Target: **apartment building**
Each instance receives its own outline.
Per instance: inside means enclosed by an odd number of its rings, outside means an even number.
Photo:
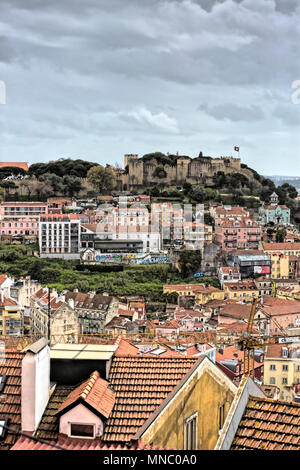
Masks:
[[[81,229],[80,220],[77,214],[52,214],[50,215],[46,215],[40,216],[39,223],[39,243],[40,257],[42,258],[46,257],[53,258],[76,259],[80,259],[81,233]]]
[[[223,219],[231,217],[249,217],[249,211],[245,208],[238,206],[232,206],[228,205],[224,206],[216,206],[216,208],[213,204],[210,209],[210,214],[215,220],[215,226],[219,226],[221,223]]]
[[[118,299],[112,296],[104,295],[98,295],[92,292],[86,294],[76,291],[63,291],[63,298],[75,311],[77,315],[79,324],[79,332],[82,334],[104,333],[104,328],[112,319],[118,315],[119,311],[119,303]]]
[[[47,203],[39,202],[24,202],[14,201],[12,202],[2,202],[0,205],[1,235],[20,236],[38,236],[38,224],[40,215],[47,214],[48,210]]]
[[[21,305],[9,296],[4,295],[3,291],[1,291],[0,296],[0,336],[10,335],[14,335],[18,336],[23,334],[24,323],[23,316],[23,310]]]
[[[258,298],[258,290],[253,280],[247,281],[233,282],[228,282],[224,283],[225,298],[237,301],[250,302],[255,298]]]
[[[193,284],[189,285],[164,285],[163,289],[163,293],[170,293],[174,292],[178,293],[179,297],[184,297],[189,296],[194,298],[196,304],[204,304],[212,300],[224,300],[224,291],[221,290],[212,286],[206,286],[203,284]]]
[[[241,276],[239,270],[236,266],[223,266],[219,268],[218,272],[218,276],[222,289],[224,286],[224,284],[228,282],[233,283],[241,281]]]
[[[30,300],[31,296],[41,288],[41,284],[37,280],[33,280],[29,275],[25,277],[21,277],[18,281],[13,282],[10,289],[10,293],[11,297],[19,303],[25,308],[30,308]]]
[[[291,243],[293,242],[286,242],[282,243],[262,243],[263,251],[270,256],[272,262],[271,269],[271,277],[275,279],[282,278],[295,278],[300,277],[300,242]]]
[[[49,336],[49,325],[51,342],[58,342],[65,343],[76,342],[78,339],[79,326],[78,317],[75,311],[64,298],[58,295],[56,291],[54,291],[49,294],[48,288],[42,288],[30,298],[30,326],[31,334]]]
[[[295,399],[300,392],[300,343],[293,343],[289,344],[284,344],[268,345],[264,365],[264,385],[268,385],[277,386],[280,391],[280,399],[287,401],[296,401]]]
[[[215,227],[215,239],[217,243],[219,243],[224,251],[241,248],[258,249],[262,236],[262,229],[255,220],[245,217],[226,217],[221,220],[219,225]]]

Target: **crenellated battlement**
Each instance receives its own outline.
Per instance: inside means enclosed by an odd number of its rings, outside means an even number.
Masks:
[[[184,182],[188,182],[192,184],[203,183],[206,178],[211,178],[220,171],[226,174],[233,172],[239,172],[241,169],[241,159],[230,156],[223,156],[216,158],[200,155],[194,159],[187,156],[156,154],[148,154],[146,158],[139,158],[137,154],[128,154],[124,155],[124,166],[127,170],[122,176],[121,186],[125,189],[151,184],[166,183],[164,184],[176,183],[180,184]]]

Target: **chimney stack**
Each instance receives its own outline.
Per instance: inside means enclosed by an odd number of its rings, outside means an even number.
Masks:
[[[21,426],[22,432],[27,432],[32,434],[37,428],[39,424],[49,399],[50,381],[50,350],[46,338],[42,338],[25,348],[26,354],[22,361],[21,401]]]

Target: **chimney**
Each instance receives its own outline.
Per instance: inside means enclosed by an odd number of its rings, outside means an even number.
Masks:
[[[69,306],[73,309],[75,308],[74,298],[73,300],[71,297],[68,301]]]
[[[21,428],[22,432],[32,433],[37,429],[49,399],[50,381],[50,350],[46,338],[42,338],[25,348],[26,353],[22,361],[21,401]]]

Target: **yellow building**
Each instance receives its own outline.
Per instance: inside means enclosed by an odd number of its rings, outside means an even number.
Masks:
[[[190,296],[195,298],[195,303],[200,304],[205,304],[212,300],[224,300],[224,291],[221,290],[212,286],[206,286],[203,284],[193,284],[187,285],[166,285],[162,288],[164,293],[169,293],[176,292],[180,296]]]
[[[279,344],[268,346],[266,355],[264,359],[264,385],[272,385],[278,387],[280,391],[280,400],[293,401],[295,396],[300,393],[300,345],[296,343],[288,344]]]
[[[286,243],[263,243],[262,245],[264,252],[270,256],[272,261],[271,272],[271,276],[273,279],[284,278],[288,278],[290,274],[290,259],[300,258],[300,242],[288,242]]]
[[[186,377],[185,382],[174,389],[157,411],[144,424],[135,437],[141,439],[143,443],[157,445],[167,448],[175,448],[181,450],[213,450],[232,403],[237,392],[237,388],[229,378],[213,363],[205,356],[200,363],[198,361]]]
[[[23,313],[20,304],[13,299],[9,297],[5,297],[2,292],[0,300],[0,336],[11,335],[19,335],[23,334]]]
[[[258,299],[259,291],[253,281],[242,281],[244,282],[224,283],[225,298],[237,301],[250,302],[255,298]]]
[[[276,297],[279,298],[283,299],[300,300],[300,284],[299,286],[283,287],[278,287],[276,290]]]

